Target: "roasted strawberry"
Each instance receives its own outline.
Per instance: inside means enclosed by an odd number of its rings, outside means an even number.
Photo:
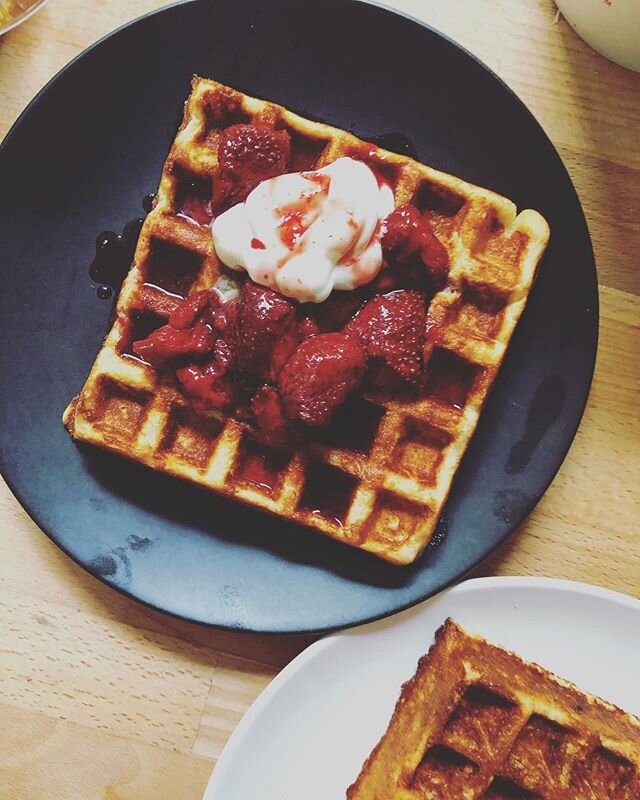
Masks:
[[[133,343],[133,352],[155,366],[162,366],[169,361],[179,358],[184,362],[184,358],[190,356],[198,360],[212,352],[219,334],[226,326],[226,317],[219,294],[212,290],[192,292],[176,306],[170,315],[168,324],[155,330],[146,338]]]
[[[208,309],[216,310],[221,304],[220,296],[213,290],[195,291],[188,295],[176,308],[171,314],[169,318],[169,324],[176,329],[185,329],[193,326],[197,318],[201,317],[203,313]]]
[[[392,390],[405,385],[417,386],[421,380],[423,350],[425,334],[425,314],[424,297],[420,292],[412,290],[401,290],[374,297],[367,302],[345,329],[346,334],[357,336],[370,359],[370,380],[376,386],[383,389]]]
[[[446,280],[449,264],[449,257],[446,249],[434,234],[428,219],[425,215],[421,215],[417,208],[409,203],[395,208],[385,219],[383,223],[384,232],[382,242],[383,249],[395,260],[401,264],[409,262],[413,256],[419,255],[424,265],[430,273],[437,286],[442,286]]]
[[[286,417],[280,397],[276,389],[269,385],[263,385],[258,388],[251,401],[251,408],[258,429],[267,443],[275,445],[281,445],[293,442],[300,436],[297,425]]]
[[[306,309],[301,312],[298,327],[299,339],[302,340],[321,333],[318,323],[312,311]]]
[[[363,288],[367,298],[401,289],[414,289],[432,296],[437,288],[431,273],[425,267],[420,255],[416,254],[405,261],[393,260],[392,266],[384,266],[373,281]]]
[[[232,382],[224,373],[216,362],[214,361],[204,366],[192,365],[176,370],[176,376],[181,386],[191,397],[195,407],[204,410],[213,408],[224,409],[231,405],[234,399],[234,387]]]
[[[281,175],[285,172],[290,153],[290,136],[285,130],[276,130],[265,124],[234,124],[222,131],[218,147],[219,176],[214,184],[212,202],[213,209],[218,212],[246,199],[247,195],[263,180]]]
[[[384,220],[382,224],[383,228],[382,245],[384,250],[393,252],[398,258],[405,259],[419,251],[420,247],[419,234],[421,217],[417,208],[410,204],[405,204],[395,208]]]
[[[242,287],[236,310],[232,340],[238,369],[244,373],[260,377],[270,382],[275,382],[279,371],[297,345],[298,337],[295,306],[293,302],[279,293],[246,279]]]
[[[230,344],[225,338],[218,338],[214,346],[214,360],[221,372],[225,373],[231,370],[234,364],[234,353]]]
[[[366,370],[366,354],[355,336],[349,337],[341,333],[326,333],[308,338],[299,345],[280,372],[279,381],[280,394],[285,412],[290,419],[300,420],[310,426],[322,426],[329,422],[334,412],[361,382]]]
[[[162,366],[174,358],[189,356],[200,358],[212,352],[216,341],[216,335],[211,326],[202,320],[198,320],[193,328],[177,329],[170,325],[163,326],[155,330],[146,338],[133,343],[133,352],[152,365],[157,367]]]
[[[328,333],[341,330],[344,326],[353,316],[356,311],[362,304],[364,300],[362,290],[352,291],[334,291],[323,303],[306,303],[300,307],[303,318],[303,324],[310,329],[315,322],[316,332]]]

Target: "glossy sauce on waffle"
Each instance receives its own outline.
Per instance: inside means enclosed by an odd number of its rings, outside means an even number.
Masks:
[[[548,225],[536,211],[517,212],[511,200],[360,140],[344,131],[302,118],[273,103],[252,98],[214,81],[195,78],[181,125],[166,162],[154,204],[142,227],[134,259],[118,299],[115,319],[82,390],[65,411],[64,421],[74,438],[101,446],[156,469],[191,481],[277,515],[317,529],[338,540],[398,564],[409,564],[422,552],[432,536],[456,472],[524,305],[548,240]],[[174,377],[140,357],[139,343],[167,324],[182,301],[214,286],[223,293],[238,294],[238,285],[217,258],[211,237],[212,201],[221,186],[218,150],[222,130],[244,123],[287,132],[291,146],[286,171],[317,170],[345,156],[364,161],[393,192],[396,209],[410,205],[429,220],[429,227],[446,250],[448,267],[428,293],[423,348],[424,375],[418,391],[393,393],[369,385],[349,395],[332,417],[330,424],[287,446],[273,446],[246,415],[195,404]]]
[[[416,673],[403,687],[387,730],[367,760],[356,782],[347,790],[347,800],[637,800],[640,796],[640,720],[604,701],[587,694],[535,664],[525,662],[516,655],[468,633],[450,619],[436,633],[435,644],[420,661]]]

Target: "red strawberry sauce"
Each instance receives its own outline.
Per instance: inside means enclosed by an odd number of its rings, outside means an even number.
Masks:
[[[425,310],[434,290],[445,282],[449,263],[447,251],[431,229],[428,221],[412,204],[396,208],[381,225],[385,264],[376,280],[353,292],[334,291],[324,303],[301,305],[245,277],[238,297],[224,304],[215,289],[193,292],[181,301],[165,323],[143,339],[133,342],[134,354],[175,380],[198,410],[220,409],[252,424],[258,437],[270,445],[280,446],[293,443],[311,431],[329,424],[336,410],[355,393],[367,386],[390,392],[417,392],[425,387],[424,344],[431,334]],[[286,172],[290,156],[290,136],[267,125],[233,125],[222,132],[218,147],[219,177],[214,186],[210,205],[215,214],[244,198],[262,180]],[[298,207],[283,210],[280,236],[290,248],[304,231],[304,204],[327,189],[320,180],[317,189]],[[265,249],[260,239],[252,239],[252,248]],[[267,483],[262,474],[255,478],[261,485]]]

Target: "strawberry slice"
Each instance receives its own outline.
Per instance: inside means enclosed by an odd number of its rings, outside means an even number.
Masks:
[[[393,390],[408,385],[419,386],[422,374],[426,314],[423,294],[414,290],[400,290],[383,295],[379,295],[369,300],[346,327],[344,332],[358,337],[370,360],[369,378],[374,385],[385,390]]]
[[[323,426],[329,422],[334,412],[361,382],[366,370],[366,354],[356,338],[339,333],[327,333],[310,337],[299,345],[280,372],[279,381],[280,396],[286,415],[293,420],[297,419],[311,426]]]

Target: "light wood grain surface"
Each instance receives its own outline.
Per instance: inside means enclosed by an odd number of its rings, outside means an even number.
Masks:
[[[249,704],[280,669],[310,643],[310,639],[237,635],[210,630],[166,617],[121,596],[93,579],[61,553],[27,516],[5,485],[0,482],[0,797],[4,800],[192,800],[200,798],[216,758]],[[600,344],[592,392],[576,440],[556,479],[527,522],[477,574],[554,576],[586,581],[640,597],[639,476],[640,344],[640,76],[606,61],[583,44],[563,20],[553,22],[557,11],[550,0],[397,0],[388,3],[442,30],[484,60],[519,94],[545,128],[571,173],[587,215],[597,257],[601,306]],[[86,46],[129,19],[164,4],[154,0],[51,0],[38,15],[0,39],[0,137],[44,83]]]

